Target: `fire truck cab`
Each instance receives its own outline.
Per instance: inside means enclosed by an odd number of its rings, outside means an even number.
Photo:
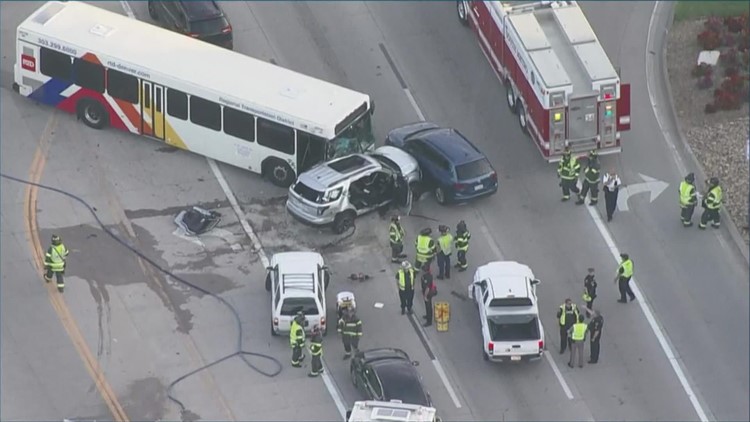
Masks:
[[[478,37],[481,48],[498,77],[505,86],[508,105],[518,116],[520,126],[535,142],[545,159],[551,162],[559,160],[567,145],[576,154],[597,148],[600,155],[621,152],[621,132],[630,130],[630,85],[623,84],[585,16],[575,1],[479,1],[459,0],[457,4],[458,15],[461,22],[471,27]]]

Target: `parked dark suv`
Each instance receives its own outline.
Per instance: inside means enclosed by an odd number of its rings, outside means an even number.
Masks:
[[[232,27],[228,19],[216,1],[210,0],[202,0],[198,1],[188,0],[157,1],[149,0],[148,5],[149,14],[153,20],[157,21],[165,28],[223,47],[233,49]]]

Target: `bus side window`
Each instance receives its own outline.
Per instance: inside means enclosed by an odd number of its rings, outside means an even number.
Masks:
[[[105,90],[105,68],[99,64],[76,58],[74,60],[73,67],[74,83],[84,88],[90,89],[99,93],[103,93]]]
[[[190,96],[190,121],[195,124],[217,131],[221,130],[221,108],[218,103],[212,102],[196,96]]]
[[[139,102],[138,87],[138,79],[135,77],[113,69],[107,69],[107,93],[114,98],[126,101],[132,104],[136,104]]]
[[[167,91],[167,111],[168,115],[182,120],[187,120],[188,114],[188,104],[187,95],[180,91],[169,88]]]
[[[257,120],[257,143],[285,154],[293,155],[295,152],[295,140],[294,129],[276,123],[259,117]]]
[[[223,119],[224,132],[229,135],[245,140],[249,142],[254,142],[255,138],[255,125],[254,116],[250,114],[229,107],[223,106]]]
[[[72,58],[65,54],[42,47],[40,50],[40,69],[41,73],[47,76],[61,79],[67,81],[71,81],[72,71]]]

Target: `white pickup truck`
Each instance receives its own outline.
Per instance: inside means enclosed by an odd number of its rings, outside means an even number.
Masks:
[[[436,408],[402,403],[396,400],[388,402],[374,401],[359,401],[355,402],[351,410],[347,412],[345,422],[441,422],[440,418],[436,416]]]
[[[528,266],[512,261],[495,261],[477,268],[472,284],[468,286],[469,297],[475,300],[478,307],[483,339],[483,355],[485,360],[500,362],[530,361],[540,359],[544,349],[544,331],[539,318],[536,291],[536,287],[539,283]]]

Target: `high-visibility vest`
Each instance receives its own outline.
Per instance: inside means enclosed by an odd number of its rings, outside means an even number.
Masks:
[[[399,277],[399,290],[403,291],[406,290],[406,273],[404,269],[400,269],[398,273]],[[410,282],[409,280],[411,290],[415,289],[414,288],[414,284],[415,272],[413,268],[409,268],[408,271],[410,275]]]
[[[309,345],[309,349],[312,356],[322,356],[322,339],[320,335],[321,334],[315,334],[311,339]]]
[[[565,326],[566,324],[566,313],[565,304],[561,305],[560,304],[561,313],[559,321],[561,326]],[[571,304],[571,309],[570,311],[574,313],[575,317],[576,322],[579,316],[579,312],[576,304],[572,303],[574,304]]]
[[[697,198],[695,192],[695,186],[687,181],[683,180],[680,185],[679,189],[680,197],[680,204],[682,208],[686,207],[690,205],[695,205],[697,202]]]
[[[420,234],[415,241],[416,245],[417,255],[416,257],[418,261],[424,262],[428,260],[434,256],[434,252],[432,243],[433,241],[430,236]]]
[[[58,245],[53,245],[49,247],[45,255],[45,264],[54,272],[60,272],[64,270],[65,264],[65,260],[69,252],[63,243]]]
[[[305,340],[305,334],[304,330],[300,324],[294,319],[291,324],[290,335],[290,347],[294,347],[298,345],[303,345]]]
[[[457,233],[455,240],[455,246],[458,251],[467,251],[469,246],[469,241],[471,237],[470,233],[467,231],[461,233]]]
[[[573,325],[573,331],[571,337],[572,341],[580,341],[584,340],[587,327],[587,324],[578,322]]]
[[[337,331],[343,335],[361,337],[362,335],[362,324],[361,319],[357,318],[351,321],[347,321],[343,318],[340,318],[338,325],[338,329]]]
[[[391,243],[402,243],[404,235],[405,235],[404,231],[402,227],[396,223],[392,222],[389,228],[389,239]]]
[[[715,210],[720,209],[722,204],[723,194],[722,189],[719,185],[710,190],[708,194],[706,200],[706,206],[708,209]]]
[[[586,302],[590,302],[592,299],[590,295],[588,294],[588,290],[586,289],[585,288],[582,297],[582,299]]]
[[[580,164],[575,157],[571,157],[567,162],[565,160],[561,160],[558,166],[558,174],[562,179],[567,180],[573,180],[577,178],[580,171]]]
[[[632,277],[633,273],[633,264],[632,260],[628,258],[629,259],[625,260],[621,263],[619,268],[623,270],[621,274],[618,268],[618,274],[619,272],[622,277],[629,278],[627,277]]]
[[[438,242],[440,246],[441,250],[444,255],[450,255],[452,252],[453,236],[449,233],[445,233],[438,238]]]
[[[600,172],[598,163],[588,165],[585,171],[585,180],[591,184],[599,184],[599,178]]]

